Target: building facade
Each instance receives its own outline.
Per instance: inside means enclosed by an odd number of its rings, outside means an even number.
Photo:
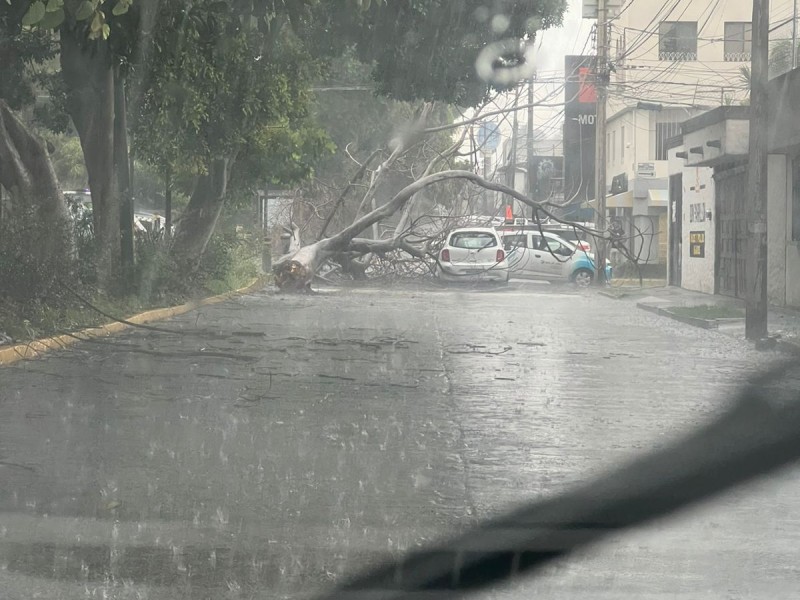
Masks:
[[[749,232],[752,228],[747,216],[748,195],[747,180],[749,137],[749,119],[747,106],[718,108],[691,119],[681,126],[681,133],[669,151],[670,176],[669,263],[670,283],[689,289],[739,298],[745,298],[748,279],[747,260]],[[768,108],[769,117],[767,186],[768,220],[767,290],[769,303],[776,306],[800,308],[800,122],[797,118],[797,108],[800,104],[800,68],[770,80]]]
[[[666,266],[669,253],[668,220],[672,219],[667,200],[670,188],[669,163],[670,140],[682,133],[680,124],[715,107],[738,105],[747,102],[749,83],[747,76],[750,57],[752,4],[744,2],[715,3],[678,0],[656,8],[650,3],[628,3],[611,22],[609,36],[609,56],[612,66],[607,109],[606,154],[607,204],[610,216],[621,220],[635,247],[644,234],[651,236],[645,254],[639,253],[641,262],[655,262]],[[791,0],[772,0],[772,37],[780,39],[791,31]],[[688,176],[685,188],[686,207],[706,203],[710,183],[697,183],[708,174],[700,171]],[[691,262],[686,265],[689,270],[697,268],[698,262]]]

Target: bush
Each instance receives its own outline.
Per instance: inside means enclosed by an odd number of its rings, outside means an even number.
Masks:
[[[44,301],[61,304],[69,295],[63,284],[72,282],[76,272],[77,262],[68,224],[54,225],[52,220],[40,219],[35,208],[18,209],[12,214],[4,214],[0,226],[0,298],[21,303]]]
[[[255,244],[246,236],[236,232],[233,228],[225,228],[213,235],[204,254],[198,264],[191,271],[184,265],[179,265],[169,253],[169,242],[161,232],[142,232],[137,235],[137,262],[135,274],[135,288],[138,299],[145,304],[155,304],[174,303],[198,295],[223,293],[243,286],[257,276]]]

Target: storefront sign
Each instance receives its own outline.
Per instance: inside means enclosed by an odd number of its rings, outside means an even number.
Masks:
[[[641,177],[655,177],[655,163],[637,163],[637,175]]]
[[[690,237],[690,258],[705,258],[705,232],[701,231],[691,231],[689,235]]]

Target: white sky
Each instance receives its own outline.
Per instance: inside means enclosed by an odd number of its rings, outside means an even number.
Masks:
[[[564,56],[571,54],[580,54],[589,35],[594,20],[581,18],[581,0],[569,0],[567,10],[564,15],[562,28],[547,30],[538,35],[536,60],[537,70],[541,72],[558,71],[563,71],[564,65]],[[590,50],[590,45],[586,45],[586,50]]]
[[[564,56],[574,54],[593,53],[591,42],[589,38],[594,20],[581,18],[581,0],[568,0],[568,6],[563,18],[563,27],[547,30],[537,35],[536,50],[534,59],[537,72],[537,82],[534,88],[536,100],[550,104],[557,104],[564,101]],[[535,139],[560,139],[562,135],[563,108],[539,106],[534,111]],[[510,113],[505,117],[492,117],[495,122],[499,121],[501,138],[507,138],[510,134],[512,117]],[[507,108],[513,105],[513,92],[499,96],[493,108]],[[519,110],[518,115],[520,126],[527,120],[527,110]],[[524,104],[527,99],[523,90],[519,102]],[[472,116],[472,111],[467,111],[466,116]]]

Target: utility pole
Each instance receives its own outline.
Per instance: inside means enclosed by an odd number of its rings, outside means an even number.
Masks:
[[[792,69],[797,68],[797,42],[798,44],[797,35],[797,0],[793,0],[792,25]]]
[[[596,109],[596,139],[595,162],[595,197],[596,201],[595,228],[599,231],[606,231],[606,108],[607,86],[608,81],[607,32],[607,0],[598,0],[596,41],[597,49],[595,72],[595,80],[597,104]],[[595,283],[599,285],[605,285],[606,243],[604,239],[597,238],[595,252],[595,268],[596,272]]]
[[[746,271],[746,311],[745,334],[748,339],[755,340],[766,338],[768,330],[767,277],[767,170],[768,144],[767,131],[768,126],[767,103],[769,15],[769,0],[753,0],[752,26],[751,91],[749,134],[749,151],[747,193],[747,221],[749,229]]]
[[[537,200],[536,195],[536,175],[533,168],[534,160],[534,106],[534,84],[536,77],[535,71],[531,76],[528,86],[527,95],[527,103],[528,105],[527,114],[527,179],[528,185],[527,194],[530,199]],[[532,208],[532,219],[536,220],[537,216],[537,210]]]
[[[506,175],[508,187],[517,190],[515,185],[516,179],[517,155],[518,136],[517,134],[518,126],[518,106],[520,90],[517,88],[514,98],[511,143],[509,166]],[[506,196],[505,217],[508,220],[510,214],[513,223],[513,212],[514,202],[512,197]]]

